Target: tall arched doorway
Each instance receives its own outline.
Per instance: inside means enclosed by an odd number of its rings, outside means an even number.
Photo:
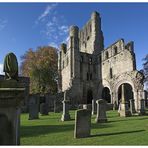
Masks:
[[[104,87],[102,91],[102,99],[106,100],[108,102],[106,103],[111,103],[111,98],[110,91],[108,87]]]
[[[128,102],[129,102],[130,99],[134,99],[133,90],[132,86],[131,85],[127,83],[123,83],[124,85],[124,93],[125,101]],[[120,99],[121,101],[122,93],[122,84],[121,84],[118,89],[118,104]]]
[[[92,104],[93,97],[93,93],[91,89],[90,88],[87,92],[87,104]]]

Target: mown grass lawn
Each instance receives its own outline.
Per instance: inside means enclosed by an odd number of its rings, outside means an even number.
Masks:
[[[119,117],[117,111],[111,111],[107,112],[108,122],[106,123],[95,123],[95,116],[92,116],[91,133],[91,137],[88,138],[74,139],[73,132],[74,134],[74,117],[75,111],[70,112],[72,119],[71,121],[62,122],[60,121],[61,115],[61,113],[51,113],[50,112],[48,116],[40,116],[40,119],[34,120],[28,120],[28,114],[22,114],[21,117],[21,145],[148,145],[148,116],[138,116],[123,118],[125,117]]]

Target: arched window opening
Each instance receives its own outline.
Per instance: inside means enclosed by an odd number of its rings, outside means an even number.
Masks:
[[[111,98],[110,91],[108,87],[104,87],[102,91],[102,99],[106,100],[108,102],[106,103],[111,103]]]

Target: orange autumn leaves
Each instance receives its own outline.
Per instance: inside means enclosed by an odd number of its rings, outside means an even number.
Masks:
[[[23,76],[31,77],[30,78],[30,92],[33,93],[45,93],[49,92],[52,93],[56,93],[57,91],[57,87],[58,65],[58,58],[57,49],[53,47],[49,46],[42,46],[44,47],[39,47],[34,51],[31,49],[30,49],[21,57],[22,61],[21,66],[21,72]]]

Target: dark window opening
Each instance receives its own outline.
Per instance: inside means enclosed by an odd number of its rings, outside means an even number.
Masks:
[[[113,76],[113,72],[111,67],[110,69],[110,77],[112,80]]]
[[[111,98],[110,91],[108,87],[104,87],[102,91],[102,98],[108,102],[109,103],[111,103]]]
[[[79,61],[83,62],[83,56],[81,56],[81,60]]]
[[[92,58],[89,58],[89,64],[92,64]]]
[[[93,97],[93,93],[92,90],[88,90],[87,93],[87,104],[92,104]]]
[[[107,50],[106,53],[106,59],[108,59],[109,55]]]
[[[117,46],[115,46],[114,49],[114,54],[117,54]]]
[[[102,59],[100,54],[99,59],[100,64],[102,60]]]

